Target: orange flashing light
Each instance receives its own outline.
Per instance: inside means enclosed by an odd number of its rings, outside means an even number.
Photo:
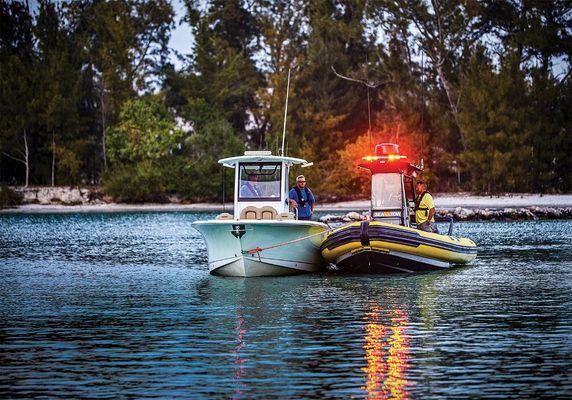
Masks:
[[[389,161],[395,161],[401,159],[406,158],[406,156],[397,154],[389,154],[387,157]]]
[[[402,159],[407,158],[407,156],[396,154],[390,154],[386,156],[370,156],[362,157],[362,160],[368,162],[380,160],[395,161]]]

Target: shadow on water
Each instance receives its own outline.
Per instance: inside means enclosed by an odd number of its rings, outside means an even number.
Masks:
[[[571,242],[572,224],[568,221],[517,223],[458,223],[458,234],[475,238],[480,253],[474,265],[414,275],[368,276],[309,275],[277,278],[222,278],[208,275],[202,239],[190,226],[196,214],[142,214],[0,217],[0,391],[8,397],[56,397],[313,398],[523,398],[567,398],[572,391],[570,348],[572,320],[569,310],[572,299]]]

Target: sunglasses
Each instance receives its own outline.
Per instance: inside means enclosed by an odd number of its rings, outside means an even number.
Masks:
[[[298,183],[306,183],[306,181],[298,181]]]

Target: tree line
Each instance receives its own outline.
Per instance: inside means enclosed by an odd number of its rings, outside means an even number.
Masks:
[[[118,201],[162,201],[174,194],[187,201],[220,199],[222,187],[230,194],[233,176],[215,163],[220,158],[241,154],[245,149],[278,151],[281,142],[288,70],[292,75],[287,119],[286,154],[314,161],[316,166],[304,172],[315,192],[330,199],[368,196],[369,176],[355,168],[361,157],[372,153],[375,143],[394,142],[414,161],[423,161],[432,190],[482,192],[568,192],[572,189],[571,80],[570,73],[572,6],[569,1],[517,0],[249,0],[186,0],[184,19],[192,27],[192,54],[177,54],[182,67],[174,66],[169,41],[177,19],[172,4],[166,0],[121,0],[39,1],[34,8],[25,1],[0,1],[0,181],[13,185],[100,185]]]

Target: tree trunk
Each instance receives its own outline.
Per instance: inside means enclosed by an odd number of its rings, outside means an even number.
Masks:
[[[463,150],[466,151],[467,149],[463,131],[458,119],[458,108],[454,101],[453,96],[452,90],[447,79],[445,78],[443,70],[440,62],[436,62],[436,69],[439,77],[442,83],[447,96],[448,101],[454,118],[455,123],[459,131],[460,140]]]
[[[29,183],[29,153],[27,137],[27,133],[25,129],[24,130],[24,137],[25,155],[24,153],[25,159],[25,163],[24,161],[25,167],[25,187],[28,187]]]
[[[102,139],[102,156],[103,158],[104,170],[107,170],[106,146],[106,132],[105,134],[106,129],[105,106],[104,89],[103,78],[100,83],[100,89],[99,93],[100,97],[101,119]]]
[[[55,135],[53,131],[52,132],[52,162],[51,181],[51,185],[52,187],[55,186],[55,146],[56,148],[55,139]]]
[[[104,170],[107,170],[106,146],[106,128],[105,109],[105,105],[103,97],[103,92],[101,95],[101,107],[102,129],[102,150],[103,158]]]

